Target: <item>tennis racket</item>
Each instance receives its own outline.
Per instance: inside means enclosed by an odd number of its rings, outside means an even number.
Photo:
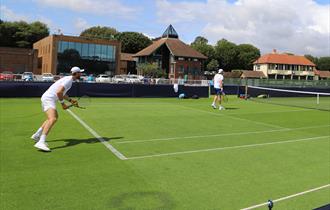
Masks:
[[[74,104],[71,104],[67,107],[69,108],[73,107],[81,109],[86,109],[87,106],[88,108],[89,104],[90,106],[91,100],[89,96],[81,96],[83,97],[79,97],[76,101],[78,102]]]

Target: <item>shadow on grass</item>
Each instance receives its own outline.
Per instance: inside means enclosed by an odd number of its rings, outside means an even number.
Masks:
[[[96,138],[89,138],[87,139],[61,139],[49,141],[50,142],[65,142],[65,145],[55,147],[51,148],[52,150],[61,149],[74,146],[81,144],[87,144],[102,143]],[[106,137],[102,137],[106,142],[117,139],[121,139],[124,137],[112,137],[110,138]]]

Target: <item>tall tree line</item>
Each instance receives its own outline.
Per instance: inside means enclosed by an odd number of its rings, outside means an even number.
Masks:
[[[0,20],[0,46],[7,47],[31,48],[32,48],[33,44],[34,43],[43,38],[48,36],[49,34],[49,30],[46,24],[43,23],[38,21],[30,23],[23,21],[12,22],[4,21]]]
[[[235,69],[252,70],[253,68],[253,63],[260,55],[260,50],[254,46],[250,44],[243,44],[237,45],[225,39],[222,39],[217,42],[215,46],[210,45],[205,37],[198,36],[191,45],[191,47],[207,56],[208,58],[204,64],[204,69],[209,71],[213,71],[219,68],[225,69],[226,71]]]

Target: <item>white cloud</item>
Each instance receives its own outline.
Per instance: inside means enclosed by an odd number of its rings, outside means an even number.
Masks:
[[[97,15],[107,15],[111,16],[111,15],[124,18],[131,18],[135,16],[137,11],[138,10],[131,7],[127,5],[122,4],[119,0],[35,0],[40,4],[46,6],[58,8],[68,9],[73,11],[87,13]]]
[[[74,25],[74,26],[79,33],[86,29],[90,27],[90,26],[86,20],[82,18],[77,18],[76,20],[75,18]]]
[[[167,0],[157,0],[156,4],[159,21],[166,24],[173,23],[184,23],[190,26],[186,28],[185,34],[189,32],[195,25],[202,25],[202,35],[209,39],[213,43],[222,38],[225,38],[236,43],[251,43],[261,49],[263,54],[269,52],[275,47],[279,51],[288,51],[297,54],[310,54],[320,56],[328,56],[330,53],[329,33],[330,17],[330,5],[320,5],[311,0],[238,0],[235,4],[230,3],[225,0],[209,0],[206,2],[171,2]]]
[[[25,21],[29,21],[30,19],[31,18],[25,15],[19,14],[18,14],[14,12],[10,9],[5,6],[1,5],[0,7],[0,11],[1,19],[7,21],[20,21],[24,20]]]

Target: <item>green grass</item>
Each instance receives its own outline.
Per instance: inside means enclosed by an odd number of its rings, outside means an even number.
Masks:
[[[276,199],[325,185],[330,183],[330,112],[246,101],[231,97],[225,111],[213,110],[210,106],[210,99],[189,100],[167,99],[107,99],[93,98],[91,105],[86,110],[72,109],[72,111],[119,151],[129,159],[121,160],[113,154],[68,113],[59,109],[59,120],[48,137],[51,153],[38,152],[33,146],[33,141],[29,138],[45,118],[41,112],[40,99],[0,99],[0,148],[1,192],[0,210],[31,210],[138,209],[222,209],[229,210],[247,207],[266,202],[269,199]],[[329,203],[330,189],[326,188],[321,190],[276,203],[274,209],[309,210]],[[283,141],[277,144],[266,144]]]

